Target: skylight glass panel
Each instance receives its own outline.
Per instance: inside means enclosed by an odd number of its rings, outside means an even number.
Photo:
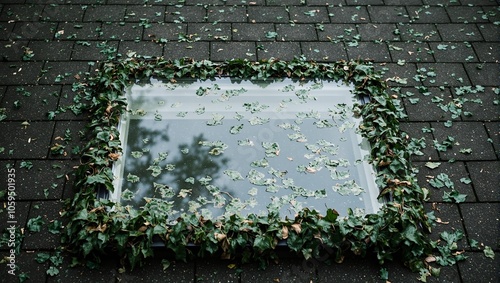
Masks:
[[[296,81],[286,79],[267,81],[249,81],[221,78],[214,80],[183,80],[175,82],[152,81],[134,85],[126,91],[128,110],[121,118],[119,127],[124,156],[116,162],[113,169],[115,177],[112,199],[139,208],[152,199],[160,199],[170,210],[165,212],[172,220],[184,213],[197,213],[208,219],[229,214],[267,214],[278,211],[282,217],[292,217],[304,208],[314,209],[324,213],[329,208],[334,208],[342,215],[346,215],[349,207],[361,213],[374,213],[380,208],[374,170],[367,161],[369,154],[369,144],[356,132],[361,120],[355,116],[354,109],[363,101],[351,93],[352,87],[322,80]]]

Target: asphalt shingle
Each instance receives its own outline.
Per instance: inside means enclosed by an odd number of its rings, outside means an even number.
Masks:
[[[73,167],[80,163],[79,156],[71,152],[77,146],[82,146],[80,135],[88,121],[89,113],[76,116],[69,109],[50,120],[47,111],[60,111],[82,99],[72,90],[74,82],[84,84],[102,61],[137,55],[175,59],[186,57],[202,60],[222,61],[239,58],[254,61],[273,57],[288,61],[303,54],[307,59],[325,62],[352,59],[370,59],[386,80],[395,99],[400,99],[408,117],[401,118],[400,128],[409,138],[423,141],[422,155],[413,156],[419,184],[430,191],[427,207],[439,220],[430,237],[438,240],[441,232],[463,230],[466,237],[457,244],[466,250],[467,260],[441,270],[441,277],[430,280],[442,282],[498,282],[500,278],[499,233],[500,124],[498,86],[499,81],[500,11],[496,0],[220,0],[214,1],[74,0],[24,1],[4,0],[0,5],[0,113],[6,115],[0,123],[0,168],[14,167],[16,171],[17,190],[16,217],[25,234],[17,260],[20,274],[27,274],[32,282],[109,282],[166,281],[177,282],[213,281],[242,282],[330,282],[337,281],[362,282],[379,280],[381,268],[373,257],[362,258],[346,257],[343,264],[328,265],[321,261],[307,261],[287,253],[281,261],[262,272],[253,264],[232,266],[231,261],[191,259],[186,263],[176,262],[168,252],[148,261],[144,267],[125,271],[116,257],[105,258],[98,272],[83,267],[69,268],[72,259],[66,254],[57,276],[46,275],[50,263],[34,263],[39,250],[54,255],[60,235],[48,232],[47,226],[60,218],[61,200],[75,195]],[[396,261],[385,264],[392,282],[417,282],[417,276]],[[447,203],[442,196],[453,189],[467,196],[464,203]],[[435,188],[428,181],[446,175],[453,183],[453,188]],[[46,224],[39,233],[28,230],[27,221],[40,216]],[[497,252],[495,259],[487,258],[483,252],[485,244]],[[435,150],[438,145],[452,136],[453,144],[445,150]],[[61,155],[49,151],[56,143],[65,145]],[[166,272],[160,262],[164,257],[172,261]],[[426,165],[429,161],[441,163],[438,168],[431,169]],[[18,282],[18,278],[2,273],[1,278]],[[0,226],[8,220],[4,211],[0,213]],[[479,247],[471,247],[472,239],[479,242]],[[0,247],[2,255],[7,255],[7,248]],[[6,187],[6,179],[0,177],[2,187]]]

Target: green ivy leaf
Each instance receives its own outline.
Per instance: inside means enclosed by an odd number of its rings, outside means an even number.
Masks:
[[[277,32],[271,31],[269,31],[265,33],[265,37],[267,38],[271,38],[271,39],[276,37],[278,36]]]
[[[20,164],[20,168],[24,168],[28,170],[31,170],[29,169],[33,168],[33,163],[30,161],[21,161]]]
[[[494,259],[495,257],[495,256],[494,252],[490,246],[485,246],[484,250],[483,251],[484,255],[489,258]]]
[[[106,183],[106,179],[101,175],[91,175],[93,176],[88,176],[86,182],[84,183],[89,184],[104,184]]]
[[[270,120],[270,118],[264,118],[253,116],[255,117],[250,118],[249,121],[249,122],[252,126],[257,125],[262,125],[268,123]]]
[[[30,278],[30,277],[27,273],[23,272],[18,275],[19,281],[19,282],[23,283],[21,282],[24,282]]]
[[[233,125],[230,129],[230,133],[232,134],[235,134],[240,133],[240,132],[243,128],[244,125],[242,124],[234,126]]]
[[[427,167],[431,169],[433,169],[437,168],[442,164],[439,162],[428,162],[424,165]]]
[[[221,125],[224,118],[224,116],[220,114],[216,113],[215,112],[212,116],[212,117],[213,118],[205,123],[209,126],[212,126]]]
[[[150,166],[145,170],[152,171],[151,174],[154,177],[156,177],[160,175],[162,171],[162,170],[161,166],[157,165],[152,165]],[[127,180],[130,181],[128,177],[127,176]],[[132,180],[131,182],[133,182]]]
[[[385,268],[381,268],[380,271],[380,279],[382,280],[386,280],[386,282],[389,278],[389,274],[387,269]]]
[[[323,218],[327,221],[331,223],[335,223],[339,214],[336,210],[329,208],[327,211],[326,216]]]
[[[448,45],[444,44],[438,44],[437,47],[437,49],[442,51],[447,50]]]
[[[249,172],[247,177],[250,183],[256,185],[265,185],[266,183],[265,176],[266,175],[254,169],[251,169]]]
[[[53,234],[60,234],[61,232],[62,225],[61,221],[57,220],[55,220],[49,223],[48,227],[48,231]]]
[[[443,199],[444,202],[451,202],[460,203],[465,202],[467,195],[465,194],[461,194],[457,191],[455,190],[450,191],[452,192],[444,192]]]
[[[39,254],[38,252],[35,258],[35,260],[39,263],[43,263],[47,261],[50,257],[50,255],[51,254],[47,253],[40,252]]]
[[[419,242],[419,238],[418,240],[417,235],[418,235],[416,227],[412,225],[409,225],[403,232],[403,237],[412,242],[418,244]]]
[[[474,239],[470,239],[469,242],[469,243],[472,249],[473,248],[477,248],[479,247],[479,243],[478,241]]]
[[[341,184],[339,183],[336,184],[332,187],[333,191],[334,191],[344,196],[350,195],[351,194],[356,196],[366,191],[361,187],[353,180],[349,180]]]
[[[429,180],[429,184],[435,188],[441,188],[445,187],[453,189],[454,188],[454,184],[452,180],[450,179],[448,175],[444,173],[441,173],[436,176],[436,177]]]
[[[141,179],[136,175],[134,175],[130,173],[127,176],[127,181],[133,183],[135,183],[139,181]]]
[[[473,181],[469,178],[466,178],[464,177],[460,179],[460,182],[464,184],[469,184]]]
[[[263,158],[263,159],[253,161],[250,165],[253,167],[258,167],[267,168],[269,165],[269,163],[267,159]]]
[[[472,149],[470,148],[462,148],[458,151],[461,153],[466,154],[470,154],[472,153]]]
[[[55,276],[59,274],[59,269],[53,266],[50,266],[48,270],[47,269],[46,273],[51,276]]]
[[[41,216],[37,216],[37,217],[29,219],[27,223],[27,225],[28,231],[33,232],[40,232],[44,222]]]
[[[246,110],[253,114],[253,113],[257,113],[262,111],[270,107],[268,105],[260,104],[260,102],[256,101],[257,102],[248,103],[244,103],[243,106]]]
[[[280,152],[280,148],[278,143],[274,142],[262,142],[262,146],[265,150],[265,153],[267,157],[271,157],[278,156]]]
[[[244,179],[240,172],[233,170],[226,170],[222,172],[234,181],[240,180],[244,180]]]
[[[162,259],[162,261],[161,262],[163,271],[165,271],[170,267],[171,263],[170,261],[166,259]]]
[[[121,198],[127,201],[129,201],[133,199],[135,194],[131,191],[128,189],[127,189],[123,191],[122,192]]]

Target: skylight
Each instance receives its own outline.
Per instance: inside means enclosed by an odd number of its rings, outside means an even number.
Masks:
[[[249,81],[221,78],[213,80],[180,80],[176,82],[165,82],[154,80],[144,84],[135,84],[126,91],[128,110],[121,118],[119,127],[124,156],[116,161],[113,170],[115,175],[113,200],[139,208],[152,198],[162,199],[171,210],[165,212],[173,220],[183,212],[199,214],[206,218],[214,218],[226,214],[266,214],[270,211],[278,211],[282,217],[292,217],[304,208],[314,209],[324,213],[329,208],[334,208],[342,215],[346,215],[349,207],[361,213],[374,213],[380,208],[374,170],[368,163],[369,145],[356,131],[361,119],[355,117],[353,110],[362,100],[350,93],[353,87],[323,80],[295,81],[288,79],[268,81]]]

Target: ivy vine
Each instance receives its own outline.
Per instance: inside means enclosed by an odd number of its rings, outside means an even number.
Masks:
[[[181,260],[186,260],[192,251],[188,247],[191,243],[199,246],[198,257],[219,253],[225,258],[241,257],[242,261],[257,260],[265,265],[266,261],[275,257],[275,248],[280,241],[285,241],[290,249],[302,254],[305,258],[318,257],[325,248],[329,248],[337,262],[341,262],[345,254],[349,252],[363,256],[370,252],[375,252],[380,263],[390,260],[397,254],[401,255],[407,265],[414,271],[432,270],[425,260],[436,246],[426,235],[431,229],[432,214],[427,214],[422,204],[427,192],[418,186],[410,162],[410,153],[407,147],[408,139],[400,132],[398,120],[404,116],[398,101],[388,95],[386,83],[370,62],[346,61],[324,64],[297,58],[291,61],[284,61],[273,59],[256,62],[233,60],[217,63],[205,60],[199,61],[184,59],[171,61],[162,59],[148,60],[142,58],[131,57],[103,63],[95,76],[83,82],[74,84],[73,88],[80,96],[91,116],[88,126],[90,138],[82,152],[81,163],[76,171],[75,195],[68,203],[63,215],[68,219],[62,239],[66,249],[78,255],[83,259],[98,262],[101,255],[108,253],[117,254],[133,267],[154,254],[153,242],[159,240]],[[359,113],[363,118],[361,133],[371,143],[371,160],[377,172],[376,182],[380,190],[379,199],[390,196],[390,200],[375,214],[357,215],[350,209],[347,216],[341,218],[332,207],[324,216],[313,210],[304,209],[293,219],[283,219],[275,212],[265,216],[249,215],[245,217],[236,214],[215,220],[208,220],[193,214],[183,216],[173,223],[168,221],[160,200],[152,199],[141,209],[123,207],[112,201],[98,197],[97,190],[114,191],[112,165],[121,156],[122,152],[117,126],[121,115],[126,111],[127,102],[123,94],[125,89],[139,80],[151,77],[173,81],[182,78],[208,79],[224,76],[253,80],[262,80],[279,77],[289,77],[298,79],[315,78],[351,83],[355,86],[354,94],[370,95],[370,102],[362,106]]]

